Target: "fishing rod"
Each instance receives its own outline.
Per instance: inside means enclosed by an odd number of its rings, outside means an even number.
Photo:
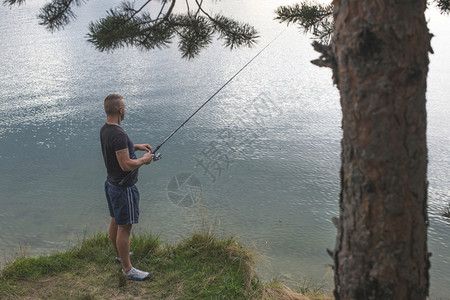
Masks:
[[[162,153],[156,153],[176,132],[180,129],[196,114],[209,102],[226,86],[242,71],[254,60],[281,35],[285,31],[282,31],[264,47],[251,59],[240,69],[227,81],[213,94],[193,113],[177,128],[158,145],[155,149],[151,151],[151,154],[155,154],[152,161],[159,161],[162,157]],[[136,173],[138,169],[135,169],[129,173],[128,175],[119,182],[119,185],[123,185],[130,177]]]

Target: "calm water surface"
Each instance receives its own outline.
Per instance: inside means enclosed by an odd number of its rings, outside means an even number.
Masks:
[[[182,61],[174,43],[170,49],[148,52],[126,49],[109,54],[96,52],[84,39],[89,21],[102,16],[112,1],[92,1],[78,11],[78,21],[52,35],[37,25],[36,14],[43,1],[31,1],[25,6],[11,10],[0,5],[1,68],[0,111],[0,257],[2,262],[20,245],[27,245],[31,254],[63,249],[87,232],[106,231],[109,218],[103,192],[105,173],[98,138],[99,129],[104,122],[102,102],[107,93],[117,92],[123,94],[127,102],[127,115],[123,125],[136,143],[147,142],[156,146],[254,55],[285,28],[273,21],[273,10],[279,5],[289,3],[277,1],[227,1],[207,3],[208,8],[254,24],[261,32],[260,42],[255,48],[232,51],[221,48],[221,42],[216,42],[193,61]],[[312,50],[309,39],[293,27],[287,30],[209,104],[162,148],[163,160],[141,169],[139,185],[141,193],[141,218],[137,231],[149,230],[169,242],[176,242],[206,225],[220,234],[236,236],[260,253],[258,271],[263,278],[280,277],[294,287],[300,282],[311,281],[332,288],[331,260],[324,249],[334,247],[336,232],[330,219],[337,214],[341,120],[338,92],[331,84],[331,71],[312,66],[309,61],[319,56]],[[429,206],[430,223],[429,248],[432,253],[431,292],[433,298],[448,298],[450,282],[450,222],[439,215],[450,199],[450,117],[448,74],[450,69],[450,19],[430,12],[430,27],[434,35],[428,84]]]

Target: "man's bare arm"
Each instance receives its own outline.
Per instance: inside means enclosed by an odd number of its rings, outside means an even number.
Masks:
[[[141,158],[135,159],[131,159],[129,156],[129,152],[128,148],[125,148],[120,150],[116,151],[116,155],[119,165],[123,171],[131,171],[140,167],[145,164],[150,164],[152,160],[154,155],[149,152],[145,153]]]

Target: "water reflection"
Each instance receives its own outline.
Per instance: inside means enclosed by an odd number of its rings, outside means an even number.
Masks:
[[[108,219],[102,187],[105,174],[98,141],[98,131],[104,121],[102,101],[109,92],[121,92],[127,100],[127,118],[123,125],[135,141],[157,145],[181,123],[284,27],[270,21],[279,2],[227,1],[208,4],[256,25],[262,31],[259,47],[232,52],[215,44],[194,61],[183,61],[175,48],[147,53],[128,49],[110,54],[98,53],[83,41],[87,22],[113,4],[87,3],[87,14],[80,14],[78,22],[65,31],[50,35],[37,26],[34,17],[39,3],[32,2],[18,9],[11,10],[1,7],[0,34],[3,50],[0,55],[2,83],[0,91],[0,166],[2,174],[0,185],[0,250],[9,249],[21,243],[29,244],[33,253],[63,248],[86,231],[105,230]],[[309,39],[292,28],[286,32],[163,147],[164,159],[141,171],[139,184],[142,200],[140,230],[149,230],[169,241],[177,241],[200,227],[206,215],[216,231],[228,235],[237,235],[263,255],[258,266],[264,278],[282,275],[294,285],[303,278],[331,285],[330,260],[325,249],[334,247],[335,231],[330,219],[337,214],[337,199],[339,191],[340,113],[338,93],[331,83],[331,71],[312,66],[309,61],[318,55],[311,50]],[[450,94],[445,80],[450,59],[444,50],[433,44],[436,55],[431,57],[428,100],[430,165],[429,211],[430,217],[429,246],[432,253],[432,294],[446,298],[449,271],[449,221],[440,216],[441,209],[449,198],[449,107],[445,95]],[[201,180],[203,188],[201,207],[176,206],[169,198],[167,189],[172,177],[187,171]],[[442,37],[450,36],[444,28],[431,30]]]

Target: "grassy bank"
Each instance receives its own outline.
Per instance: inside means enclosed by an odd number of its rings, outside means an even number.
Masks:
[[[0,276],[0,299],[205,299],[327,299],[319,295],[304,296],[285,287],[282,283],[275,281],[263,284],[253,272],[254,254],[250,251],[245,249],[232,238],[220,240],[209,234],[196,234],[175,246],[163,245],[160,240],[149,235],[132,235],[131,246],[133,251],[132,262],[138,268],[151,271],[154,279],[150,281],[138,282],[127,280],[119,273],[120,267],[114,263],[114,254],[107,234],[97,234],[83,240],[76,246],[64,252],[33,258],[19,257],[3,269]]]

